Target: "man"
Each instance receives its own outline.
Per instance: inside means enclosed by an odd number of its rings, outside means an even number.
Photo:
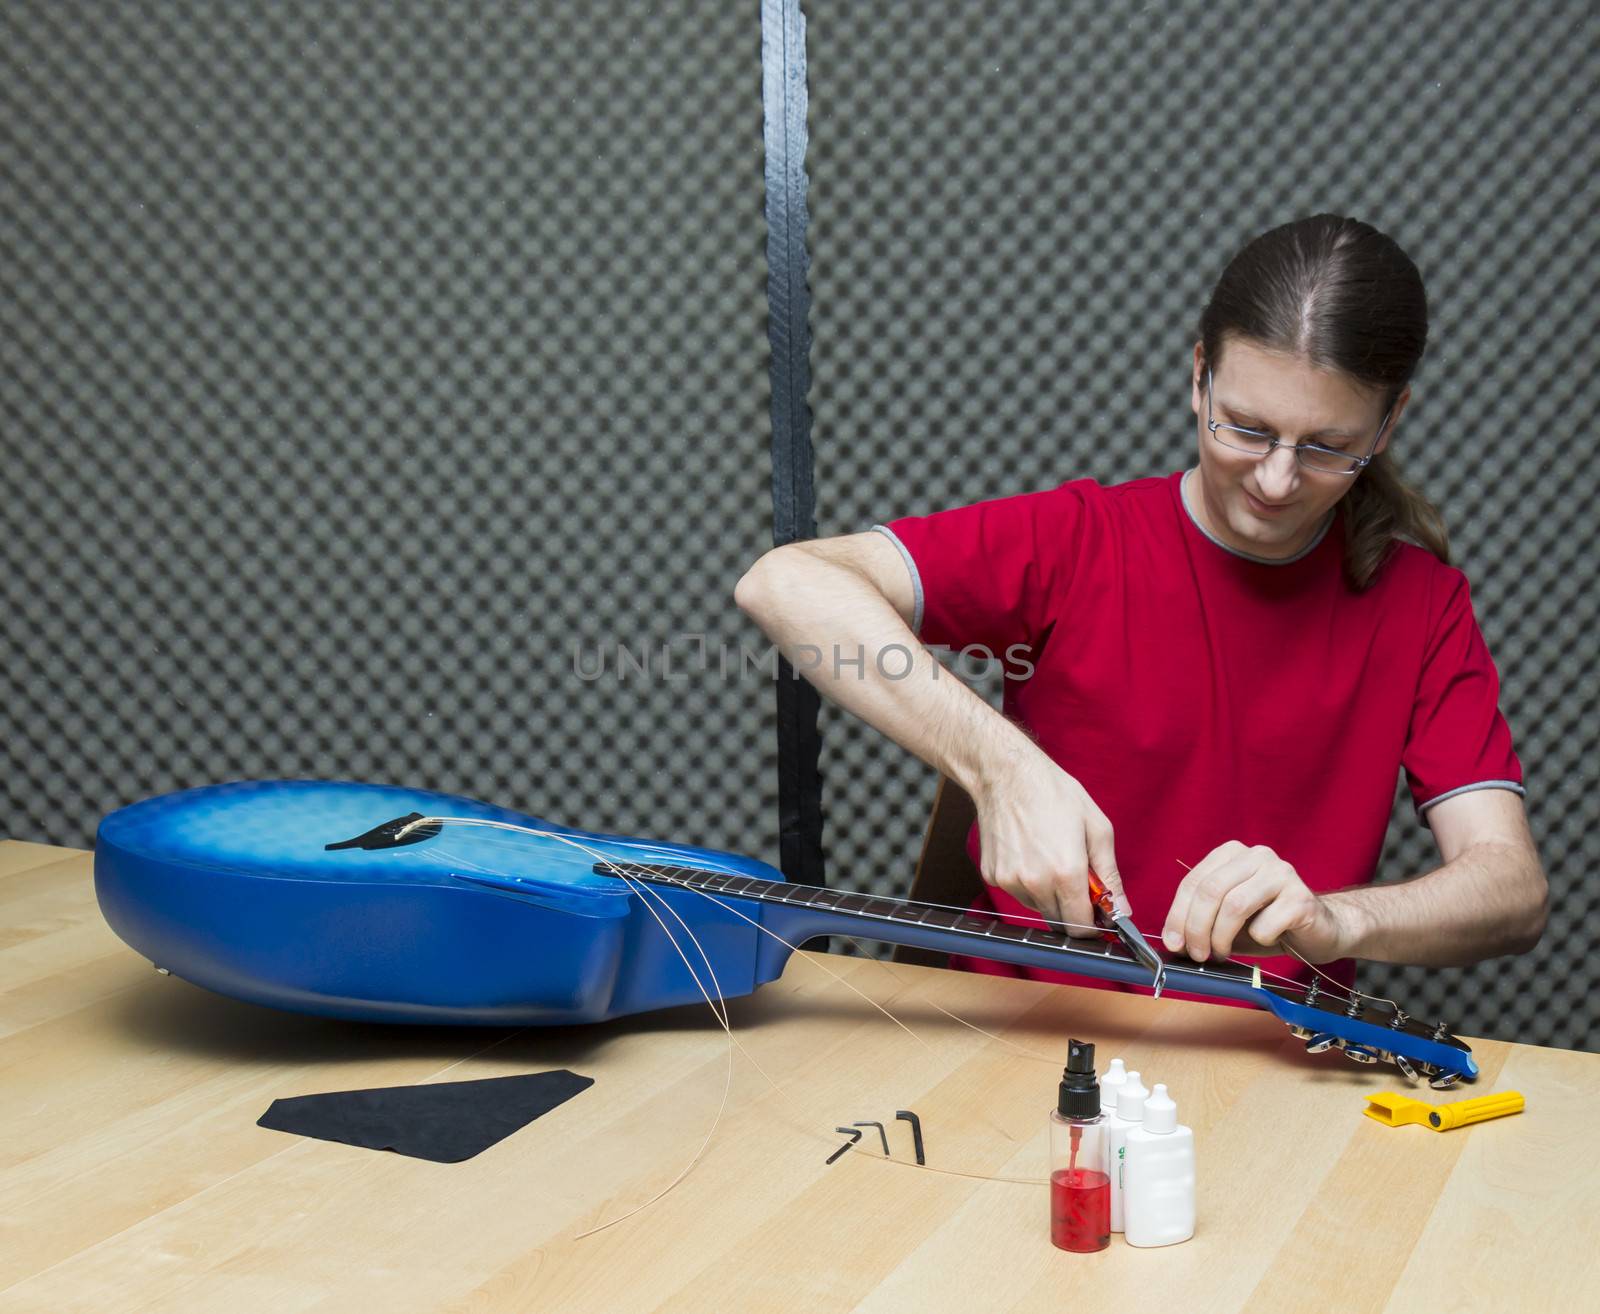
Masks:
[[[1089,479],[769,551],[738,583],[735,599],[818,689],[966,788],[978,811],[969,847],[995,910],[1089,926],[1089,870],[1172,951],[1195,957],[1272,954],[1263,969],[1307,979],[1287,947],[1351,985],[1354,958],[1448,966],[1530,949],[1544,930],[1548,889],[1523,809],[1521,768],[1498,704],[1498,680],[1435,509],[1402,481],[1386,456],[1426,337],[1425,301],[1415,267],[1389,239],[1357,221],[1322,215],[1263,233],[1230,262],[1202,318],[1190,379],[1198,458],[1192,470],[1103,488]],[[1443,862],[1398,884],[1372,885],[1401,767]],[[941,669],[923,643],[982,648],[1009,661],[1002,713]],[[962,959],[977,970],[1020,971]]]

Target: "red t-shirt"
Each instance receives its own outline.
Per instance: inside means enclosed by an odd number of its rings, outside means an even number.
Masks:
[[[913,629],[925,644],[960,650],[978,644],[1005,663],[1003,711],[1028,727],[1045,753],[1080,782],[1113,824],[1119,870],[1138,925],[1155,944],[1184,871],[1228,839],[1270,846],[1317,893],[1368,883],[1376,872],[1402,766],[1419,813],[1450,794],[1487,786],[1523,792],[1521,767],[1499,705],[1498,675],[1473,614],[1466,576],[1419,547],[1401,543],[1365,592],[1352,592],[1342,577],[1343,511],[1336,505],[1319,537],[1294,558],[1268,562],[1224,545],[1201,528],[1182,499],[1182,471],[1105,487],[1086,479],[874,526],[897,543],[911,570],[917,598]],[[1112,988],[1111,983],[957,956],[952,963],[973,970]],[[978,906],[1026,916],[1030,909],[988,886]],[[1305,982],[1308,970],[1288,955],[1260,960],[1263,968]],[[1352,959],[1323,967],[1347,986],[1354,983]],[[976,866],[981,852],[975,822],[967,846]]]

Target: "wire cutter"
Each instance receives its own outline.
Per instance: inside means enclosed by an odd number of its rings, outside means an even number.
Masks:
[[[1164,983],[1165,963],[1148,942],[1129,917],[1118,912],[1112,894],[1092,870],[1088,873],[1090,893],[1097,920],[1110,929],[1140,964],[1152,972],[1155,997],[1159,997]]]

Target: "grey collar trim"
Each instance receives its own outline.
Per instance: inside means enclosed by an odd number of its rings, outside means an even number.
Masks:
[[[1224,542],[1211,533],[1195,516],[1188,504],[1185,489],[1194,468],[1185,471],[1180,481],[1180,501],[1191,522],[1208,540],[1229,553],[1254,563],[1272,566],[1286,565],[1302,559],[1318,546],[1330,528],[1336,513],[1331,509],[1317,533],[1308,544],[1292,556],[1280,558],[1264,557],[1242,551]]]

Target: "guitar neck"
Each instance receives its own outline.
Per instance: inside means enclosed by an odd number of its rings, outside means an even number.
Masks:
[[[1009,922],[996,914],[666,864],[599,861],[594,872],[697,893],[713,900],[749,905],[748,915],[793,947],[823,934],[857,936],[941,952],[970,954],[1016,965],[1078,974],[1140,986],[1151,986],[1150,972],[1117,940],[1075,938],[1053,925],[1032,927]],[[1320,984],[1262,983],[1258,969],[1235,962],[1199,963],[1179,959],[1165,964],[1167,987],[1199,996],[1238,1001],[1273,1013],[1316,1053],[1338,1043],[1347,1056],[1360,1062],[1392,1061],[1410,1078],[1417,1063],[1424,1076],[1446,1082],[1478,1075],[1468,1047],[1439,1024],[1433,1028],[1405,1015],[1392,1003],[1367,1000],[1356,994],[1319,999]],[[770,972],[758,972],[758,980],[773,979],[782,969],[782,958],[772,955]]]

